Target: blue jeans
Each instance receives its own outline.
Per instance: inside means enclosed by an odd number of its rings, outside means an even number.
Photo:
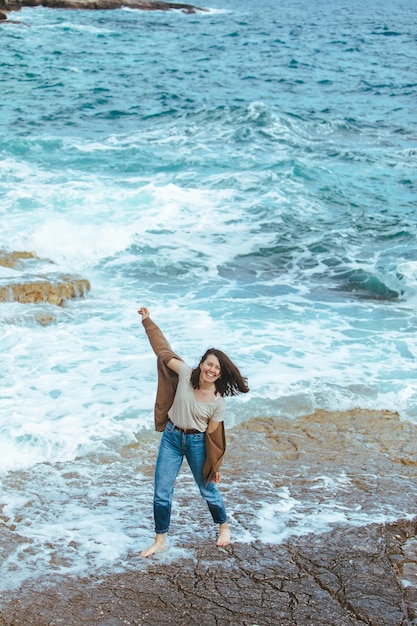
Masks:
[[[226,522],[226,512],[223,500],[217,485],[212,482],[206,483],[202,470],[206,455],[204,433],[192,434],[185,434],[175,429],[172,423],[168,422],[162,436],[155,471],[154,506],[155,533],[160,534],[168,532],[170,523],[172,502],[174,491],[174,485],[185,455],[201,494],[206,501],[214,522],[220,524]]]

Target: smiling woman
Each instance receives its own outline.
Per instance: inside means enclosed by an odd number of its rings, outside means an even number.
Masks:
[[[220,492],[216,484],[220,482],[220,474],[219,470],[225,447],[224,424],[225,405],[224,396],[249,392],[247,382],[233,362],[222,351],[212,348],[206,351],[197,367],[193,369],[174,354],[159,328],[150,320],[148,308],[142,307],[139,312],[152,346],[158,357],[159,366],[165,365],[168,373],[166,380],[175,390],[171,403],[167,401],[167,408],[161,441],[155,470],[154,499],[153,505],[156,537],[151,546],[141,552],[142,556],[147,557],[166,548],[166,535],[169,529],[175,481],[185,456],[202,496],[206,501],[214,522],[220,526],[217,542],[217,546],[229,545],[231,535],[227,522],[226,509]],[[215,466],[206,471],[206,460],[211,456],[210,447],[213,442],[217,447],[221,446],[221,453]]]

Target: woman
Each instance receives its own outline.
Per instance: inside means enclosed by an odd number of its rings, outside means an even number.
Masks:
[[[214,522],[220,525],[216,546],[229,545],[231,535],[227,522],[225,506],[217,485],[220,481],[220,467],[225,447],[224,425],[225,403],[224,397],[249,392],[247,382],[233,363],[222,351],[213,348],[206,351],[197,367],[193,370],[174,353],[157,325],[149,318],[149,311],[145,306],[138,310],[152,347],[158,358],[158,388],[155,409],[155,430],[163,430],[155,471],[154,500],[155,539],[151,546],[141,552],[143,558],[166,549],[166,535],[169,529],[174,485],[185,455],[201,494],[206,501]]]

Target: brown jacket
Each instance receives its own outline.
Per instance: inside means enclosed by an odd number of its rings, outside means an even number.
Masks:
[[[142,322],[148,337],[151,346],[157,357],[157,370],[158,380],[156,397],[154,409],[154,414],[155,430],[160,432],[164,430],[168,419],[168,412],[173,402],[178,382],[178,375],[166,365],[173,358],[182,360],[178,355],[173,352],[171,347],[159,327],[149,318],[145,318]],[[205,433],[206,455],[206,459],[203,468],[203,474],[208,484],[213,478],[215,473],[219,471],[225,453],[226,445],[226,440],[224,422],[222,421],[213,433]]]

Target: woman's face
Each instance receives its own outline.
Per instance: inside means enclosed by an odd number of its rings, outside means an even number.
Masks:
[[[221,373],[221,368],[220,363],[217,357],[213,354],[209,354],[206,358],[200,365],[200,380],[206,383],[213,383],[220,377]]]

